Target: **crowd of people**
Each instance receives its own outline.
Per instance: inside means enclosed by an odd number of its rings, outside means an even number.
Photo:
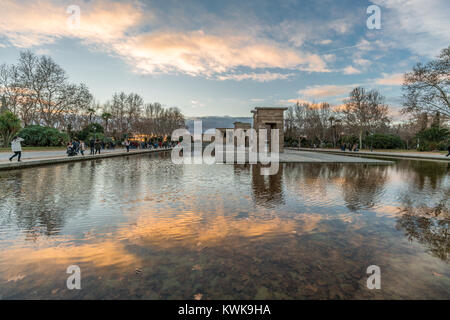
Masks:
[[[352,144],[348,143],[344,143],[340,145],[340,150],[342,151],[346,151],[346,150],[355,152],[359,151],[359,147],[358,143]],[[313,144],[313,149],[317,149],[318,147],[318,145],[317,144]],[[372,152],[372,148],[371,146],[371,150]]]
[[[75,156],[79,154],[83,156],[88,146],[90,150],[90,155],[101,154],[101,150],[109,149],[110,150],[115,150],[116,146],[116,143],[112,142],[105,143],[105,142],[98,139],[90,139],[87,144],[83,141],[75,140],[72,141],[67,144],[67,156]],[[126,139],[120,144],[125,148],[127,152],[130,152],[130,149],[166,149],[174,147],[178,142],[164,141],[161,139],[157,141],[144,141],[146,142],[132,141]]]
[[[348,144],[344,143],[343,145],[342,143],[340,147],[341,151],[346,151],[346,150],[355,152],[359,151],[359,147],[358,143],[353,144]],[[371,146],[371,150],[372,152],[372,148]]]

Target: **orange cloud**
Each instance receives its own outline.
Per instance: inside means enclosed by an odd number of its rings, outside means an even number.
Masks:
[[[325,85],[309,86],[305,89],[299,90],[298,93],[303,96],[318,98],[333,97],[349,93],[353,88],[359,86],[356,84],[351,84],[349,85]]]
[[[351,74],[357,74],[361,73],[361,71],[352,66],[348,66],[343,69],[344,74],[350,75]]]
[[[393,86],[398,86],[403,84],[404,78],[404,74],[402,73],[389,74],[383,73],[383,77],[376,80],[375,83],[380,85]]]
[[[252,73],[238,74],[234,74],[219,76],[218,77],[219,80],[234,80],[238,81],[247,80],[252,80],[260,82],[265,82],[275,80],[283,79],[287,79],[293,75],[292,73],[286,74],[276,73],[267,72],[263,73]]]
[[[70,25],[69,15],[66,11],[71,2],[39,1],[25,1],[19,2],[12,0],[2,0],[2,18],[0,22],[0,34],[6,37],[11,44],[18,47],[30,47],[50,43],[64,37],[73,38],[79,38],[91,42],[106,44],[117,41],[123,37],[128,29],[140,23],[143,17],[138,5],[134,2],[115,2],[107,0],[101,0],[84,3],[80,8],[80,25],[75,28]]]
[[[260,68],[272,68],[295,69],[314,71],[327,71],[326,64],[317,54],[304,54],[295,50],[283,47],[273,42],[262,40],[255,40],[244,35],[223,37],[222,36],[207,34],[203,30],[189,32],[158,32],[139,35],[130,40],[125,45],[115,48],[119,54],[135,61],[137,71],[143,71],[149,73],[161,72],[177,70],[194,75],[200,74],[209,75],[226,72],[240,66],[248,67],[253,69]],[[254,74],[247,76],[234,76],[238,81],[246,78],[259,80],[263,79],[267,80],[281,78],[279,73],[276,77],[265,72],[264,76]]]
[[[313,104],[313,102],[307,100],[301,99],[283,99],[279,101],[280,104],[285,105],[300,104]]]
[[[47,0],[35,1],[27,0],[19,4],[13,0],[2,0],[2,19],[0,23],[0,35],[7,39],[7,44],[19,47],[31,47],[51,43],[63,38],[80,39],[85,45],[117,55],[128,62],[139,73],[157,73],[180,72],[192,75],[219,76],[223,79],[267,81],[286,78],[286,74],[270,72],[239,74],[234,73],[237,67],[244,67],[253,69],[264,68],[276,68],[317,72],[328,72],[326,63],[319,55],[303,52],[262,36],[252,35],[223,29],[206,32],[202,30],[186,31],[167,30],[142,33],[143,28],[155,23],[156,19],[137,2],[131,0],[122,2],[107,0],[84,2],[80,7],[80,22],[78,27],[71,27],[69,16],[65,9],[72,3]]]

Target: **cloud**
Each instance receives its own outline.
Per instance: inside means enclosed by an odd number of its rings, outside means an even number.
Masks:
[[[332,62],[336,61],[336,55],[332,54],[326,54],[322,55],[322,58],[327,62]]]
[[[326,62],[318,55],[290,47],[263,34],[243,32],[236,30],[202,28],[177,30],[169,29],[164,25],[155,25],[161,22],[161,17],[155,17],[139,3],[131,0],[120,2],[105,0],[85,2],[80,6],[81,16],[79,28],[71,28],[68,22],[68,15],[65,10],[70,3],[47,0],[37,1],[26,0],[19,4],[13,0],[2,0],[2,19],[0,23],[0,34],[10,45],[25,48],[52,43],[63,38],[74,38],[79,39],[90,48],[104,51],[122,58],[132,66],[135,72],[144,74],[167,73],[183,73],[195,76],[217,77],[221,79],[268,81],[278,79],[286,79],[290,75],[283,73],[248,73],[238,74],[237,68],[261,69],[274,68],[289,70],[299,70],[311,72],[329,72]],[[223,22],[216,25],[224,26]]]
[[[19,2],[14,0],[2,0],[2,17],[0,21],[0,34],[13,46],[24,48],[52,43],[62,38],[79,38],[89,42],[100,44],[111,44],[125,36],[125,32],[142,21],[143,17],[138,4],[134,2],[116,2],[105,0],[86,2],[81,7],[79,27],[71,27],[69,16],[66,12],[67,7],[72,3],[63,1],[34,1],[28,0]],[[146,19],[151,18],[146,15]]]
[[[352,27],[355,25],[356,21],[354,13],[348,10],[344,18],[330,19],[316,19],[313,21],[306,19],[285,20],[280,23],[281,24],[266,26],[266,31],[281,41],[289,43],[296,47],[300,47],[306,43],[311,43],[323,45],[327,45],[333,42],[329,37],[345,35],[351,32]]]
[[[354,88],[358,86],[357,84],[351,84],[349,85],[323,85],[309,86],[304,89],[298,91],[298,95],[299,94],[306,97],[320,99],[320,98],[335,97],[347,94]]]
[[[413,52],[424,56],[433,57],[438,54],[441,49],[448,46],[450,42],[450,12],[447,0],[430,0],[426,1],[420,0],[373,0],[373,2],[381,7],[383,36],[393,41],[397,47],[408,48]]]
[[[266,72],[264,73],[250,73],[238,74],[234,74],[219,76],[218,77],[219,80],[234,80],[238,81],[247,80],[253,80],[259,82],[266,82],[275,80],[286,79],[295,75],[291,73],[287,74],[286,74]]]
[[[392,47],[393,45],[391,42],[379,39],[370,41],[364,38],[362,38],[354,47],[358,48],[358,50],[365,51],[369,51],[382,50],[386,51]]]
[[[190,99],[191,108],[194,108],[205,107],[205,104],[201,102],[198,100],[196,100],[192,99],[191,101]]]
[[[361,72],[361,71],[357,69],[352,66],[348,66],[343,69],[343,73],[347,75],[356,74],[360,74]]]
[[[387,86],[399,86],[403,84],[404,80],[404,74],[402,73],[398,73],[392,74],[382,73],[383,77],[381,78],[375,79],[375,84],[377,84]]]
[[[219,73],[229,72],[238,67],[245,67],[253,69],[262,68],[277,68],[293,70],[301,70],[321,72],[327,72],[326,64],[318,55],[305,53],[285,47],[267,39],[254,39],[244,35],[240,35],[224,37],[207,33],[202,30],[187,32],[174,32],[170,31],[149,33],[136,36],[130,39],[125,43],[116,48],[116,52],[122,56],[132,60],[138,72],[149,73],[180,71],[192,75],[205,75],[209,76]],[[251,76],[248,78],[260,79],[260,77]]]
[[[286,105],[301,104],[312,104],[314,103],[308,100],[302,99],[283,99],[278,102],[282,105]]]
[[[354,63],[361,66],[365,66],[365,67],[370,65],[372,62],[369,60],[361,58],[356,58],[358,59],[354,59],[353,62]]]
[[[321,45],[326,45],[332,43],[333,41],[329,39],[325,39],[325,40],[318,41],[317,43]]]

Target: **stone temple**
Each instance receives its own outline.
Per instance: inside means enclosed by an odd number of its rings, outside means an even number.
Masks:
[[[234,128],[230,128],[216,127],[215,129],[221,132],[224,144],[229,143],[233,144],[233,139],[235,147],[237,144],[237,139],[232,135],[227,137],[227,130],[235,129],[240,129],[247,133],[247,130],[254,128],[256,130],[259,138],[259,129],[267,129],[267,139],[266,143],[267,147],[267,151],[271,152],[271,130],[275,129],[279,129],[279,151],[280,153],[284,152],[284,111],[288,109],[285,107],[257,107],[251,111],[253,114],[253,127],[251,123],[239,122],[234,122]],[[245,137],[245,147],[249,148],[249,136],[246,133]],[[214,136],[211,140],[205,140],[208,141],[214,141]]]
[[[285,107],[257,107],[251,111],[253,114],[253,127],[257,132],[261,129],[267,129],[267,144],[270,152],[271,140],[271,129],[279,129],[279,151],[281,154],[284,150],[284,111],[288,109]]]
[[[253,114],[253,127],[257,132],[259,137],[259,129],[267,129],[267,142],[268,151],[271,151],[271,130],[275,129],[279,129],[279,151],[281,154],[284,150],[284,111],[288,109],[285,107],[257,107],[251,111]],[[251,123],[235,122],[234,125],[234,129],[241,129],[245,131],[252,128]],[[224,138],[224,144],[226,141],[226,128],[215,128],[221,131]],[[245,147],[249,147],[249,138],[250,137],[246,136],[245,141]],[[237,143],[235,140],[235,144]]]

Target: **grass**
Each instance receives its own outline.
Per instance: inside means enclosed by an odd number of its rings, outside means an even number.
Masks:
[[[37,151],[55,151],[66,150],[66,148],[62,146],[60,147],[28,147],[24,146],[26,147],[22,147],[22,151],[26,151],[30,152]],[[1,147],[0,150],[0,152],[11,152],[11,148],[10,147],[6,148],[5,147]]]

